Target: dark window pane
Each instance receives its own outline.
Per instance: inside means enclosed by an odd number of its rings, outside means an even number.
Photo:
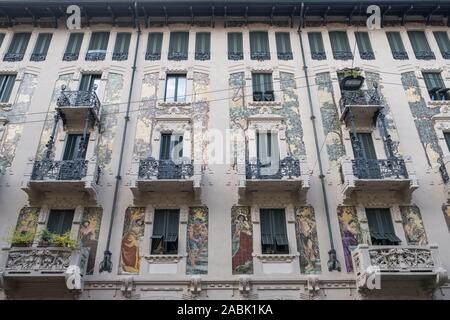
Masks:
[[[349,60],[353,58],[353,55],[351,51],[347,35],[348,34],[344,31],[330,31],[329,34],[334,58],[338,60]]]
[[[167,102],[184,102],[186,97],[186,75],[182,74],[176,74],[174,75],[167,75],[166,83],[165,100]]]
[[[68,44],[65,53],[68,54],[74,54],[78,55],[80,51],[83,39],[83,33],[72,33],[69,38]]]
[[[101,75],[99,74],[83,74],[80,83],[79,91],[94,91],[96,90],[95,86],[97,85],[97,89],[101,79]]]
[[[270,58],[270,54],[268,34],[267,32],[259,31],[253,31],[255,32],[250,32],[250,42],[251,58],[254,60],[269,60]]]
[[[160,60],[161,56],[163,33],[149,33],[148,38],[146,53],[146,60]]]
[[[366,32],[355,32],[355,36],[356,38],[357,44],[361,59],[371,60],[375,58],[368,33]]]
[[[38,61],[45,60],[46,55],[47,55],[50,44],[51,43],[52,35],[51,33],[42,33],[44,34],[39,34],[35,47],[34,47],[32,59]]]
[[[447,32],[443,31],[436,31],[438,32],[434,32],[434,36],[438,45],[440,51],[443,58],[446,59],[450,59],[450,41]]]
[[[392,54],[394,59],[399,60],[406,60],[408,59],[408,55],[405,50],[401,36],[399,32],[386,32],[386,34],[390,47]]]
[[[197,32],[196,35],[196,47],[195,51],[196,55],[196,60],[207,60],[209,59],[210,51],[210,33],[206,32]],[[199,58],[202,57],[204,58]]]
[[[27,48],[31,35],[31,33],[15,33],[13,37],[12,41],[8,50],[8,53],[23,54],[24,54]]]
[[[74,210],[51,210],[47,224],[47,230],[52,233],[61,235],[71,230],[74,214]]]
[[[239,60],[243,59],[243,40],[242,33],[234,32],[230,33],[228,33],[228,58],[232,60]]]
[[[412,46],[416,57],[417,59],[426,60],[435,59],[434,53],[431,50],[427,40],[426,37],[425,33],[422,31],[408,31],[408,35]]]
[[[84,159],[86,154],[86,148],[83,148],[83,153],[78,157],[79,155],[80,145],[82,141],[83,135],[81,134],[69,134],[67,140],[63,157],[63,160],[74,160],[78,158],[80,158]],[[89,135],[87,135],[85,140],[89,141]]]
[[[289,60],[293,59],[291,46],[290,39],[290,34],[287,32],[278,32],[274,35],[276,36],[277,54],[279,59],[284,60]]]
[[[16,77],[16,75],[0,75],[0,102],[8,102],[13,88]]]
[[[308,33],[308,37],[311,53],[311,55],[312,59],[317,60],[322,60],[326,59],[326,55],[323,42],[322,34],[319,32],[310,32]]]
[[[169,57],[168,55],[169,60],[187,60],[188,56],[188,48],[189,36],[189,32],[171,32],[170,36],[169,53]]]
[[[0,49],[2,45],[5,37],[5,34],[4,33],[0,33]]]
[[[254,101],[274,101],[273,83],[272,79],[272,75],[269,73],[253,73],[252,76],[253,98]]]
[[[127,60],[128,56],[131,34],[129,33],[118,33],[116,39],[114,51],[113,56],[113,60]]]

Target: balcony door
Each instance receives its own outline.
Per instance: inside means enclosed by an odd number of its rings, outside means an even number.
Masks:
[[[392,221],[391,213],[389,208],[366,208],[366,214],[368,222],[371,240],[372,245],[397,245],[401,243],[401,241],[395,234],[394,227]]]
[[[83,153],[79,154],[81,141],[82,143],[83,134],[69,134],[67,140],[63,156],[63,160],[68,160],[85,159],[86,153],[86,148],[83,148],[82,152]],[[89,140],[89,135],[87,135],[85,139]]]
[[[354,155],[356,162],[357,170],[356,174],[358,178],[363,179],[381,179],[381,172],[378,164],[377,157],[371,133],[357,133],[356,136],[359,142],[359,146],[356,145],[355,139],[351,138]]]
[[[99,74],[83,74],[80,82],[79,91],[95,91],[97,94],[97,91],[99,87],[101,79],[101,75]]]
[[[280,155],[278,141],[278,134],[275,132],[268,131],[266,132],[257,132],[257,153],[258,163],[260,166],[260,170],[261,175],[275,175],[279,173]]]
[[[51,210],[49,216],[47,224],[47,230],[54,234],[62,235],[71,230],[74,216],[74,210]]]

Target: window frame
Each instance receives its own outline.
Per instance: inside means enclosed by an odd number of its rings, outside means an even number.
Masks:
[[[147,38],[147,44],[145,56],[145,60],[155,61],[161,59],[162,44],[164,37],[164,36],[163,32],[149,32]]]
[[[46,228],[49,232],[60,235],[64,235],[66,233],[71,231],[73,225],[73,221],[75,216],[75,210],[71,209],[51,209],[47,220],[46,223]],[[69,223],[66,224],[65,217],[64,217],[62,221],[59,222],[59,227],[64,227],[64,224],[67,228],[67,230],[63,230],[59,231],[57,229],[55,233],[54,229],[53,232],[49,227],[49,223],[53,222],[52,221],[52,216],[54,216],[62,214],[63,212],[66,217],[67,214],[72,216],[70,220],[70,227],[68,227]]]
[[[325,46],[323,40],[323,36],[321,31],[310,31],[312,32],[308,32],[308,42],[310,49],[311,59],[314,60],[326,60],[327,58],[325,50]],[[314,39],[312,38],[316,35],[320,36],[319,37],[319,39]],[[318,44],[320,45],[316,48],[315,49],[317,43]],[[318,52],[313,50],[318,49]]]
[[[275,101],[275,96],[273,86],[273,74],[269,72],[252,72],[252,83],[253,101],[256,102],[268,101],[271,102]],[[263,91],[255,90],[258,86]],[[265,81],[264,77],[265,78],[269,78],[271,81]],[[263,78],[257,81],[257,80],[258,77]],[[263,82],[259,81],[263,79]],[[266,85],[269,84],[269,86]]]
[[[281,32],[275,32],[276,46],[277,52],[277,56],[279,60],[293,60],[293,55],[291,41],[291,36],[289,32],[283,31],[284,32],[279,31]]]
[[[421,30],[408,30],[407,32],[410,43],[416,58],[416,59],[421,60],[435,60],[436,58],[434,53],[431,49],[427,36],[425,31]],[[419,43],[419,39],[412,35],[419,35],[424,37],[420,40],[425,40],[421,43],[425,45],[425,47],[423,48],[418,48],[420,47]],[[422,50],[419,49],[424,49]]]
[[[74,33],[70,33],[65,49],[63,57],[63,61],[74,61],[78,60],[80,54],[84,39],[84,33],[82,32],[72,32]],[[79,37],[79,41],[75,42],[75,40],[72,40],[76,43],[71,43],[72,38],[76,38],[74,37]]]
[[[206,60],[210,60],[211,48],[211,33],[209,32],[196,32],[195,41],[195,60],[205,61]],[[201,39],[199,38],[204,38],[205,39]]]
[[[336,60],[349,60],[353,59],[353,53],[352,53],[347,32],[348,31],[342,30],[332,30],[328,32],[331,48],[332,49],[333,57]],[[338,36],[336,35],[343,35],[345,36],[344,43],[341,43]]]
[[[22,61],[24,59],[25,55],[25,54],[28,49],[29,42],[32,34],[29,32],[15,32],[12,37],[8,47],[8,49],[4,57],[3,61],[12,62],[18,61]],[[15,38],[20,36],[24,36],[25,38],[22,45],[20,43],[16,45],[17,39],[18,38]],[[19,47],[15,49],[14,47]],[[20,49],[21,50],[16,50],[16,49]]]
[[[271,59],[270,48],[270,41],[268,31],[259,31],[255,30],[249,32],[250,49],[251,60],[255,60],[262,61]]]
[[[164,100],[167,103],[178,103],[176,102],[185,103],[186,101],[187,81],[187,75],[183,73],[184,74],[180,74],[175,73],[171,74],[167,74],[166,77]],[[174,91],[174,95],[171,100],[168,100],[168,95],[167,97],[168,91],[169,78],[175,78]],[[181,96],[178,95],[178,83],[180,78],[183,78],[185,82],[184,90],[184,94]]]
[[[178,61],[183,60],[187,60],[189,55],[189,41],[190,31],[170,31],[169,41],[168,60],[173,60]],[[178,36],[180,42],[176,43]],[[186,38],[182,40],[182,36]],[[180,50],[174,50],[178,48]]]
[[[0,80],[2,76],[3,77],[7,77],[4,83],[0,83],[0,104],[3,103],[9,103],[11,98],[12,93],[14,89],[15,82],[17,78],[17,74],[0,74]],[[4,90],[9,87],[9,93],[8,91],[5,98],[5,94]],[[8,85],[8,79],[14,79],[10,81]]]
[[[152,234],[150,237],[151,241],[150,246],[150,255],[177,255],[179,250],[180,224],[180,209],[155,209],[154,213],[153,222],[153,227]],[[170,222],[175,222],[169,220],[171,219],[170,215],[176,215],[176,228],[171,229]],[[163,214],[162,230],[156,230],[159,226],[160,220]],[[161,234],[155,234],[155,231],[161,232]],[[170,243],[172,247],[172,250],[169,250]],[[173,231],[176,231],[176,234],[172,234]],[[166,238],[171,241],[165,241]],[[157,249],[162,251],[156,252]]]
[[[131,43],[131,35],[133,35],[129,32],[118,32],[116,35],[113,54],[112,59],[114,61],[123,61],[128,59],[130,43]],[[120,38],[122,43],[119,44],[119,40]],[[120,48],[117,47],[120,46]],[[120,49],[120,51],[117,50]]]
[[[37,62],[46,60],[46,57],[53,37],[53,33],[39,33],[35,43],[31,57],[30,56],[30,61],[34,61]],[[43,38],[44,38],[44,40],[40,40],[44,43],[41,44],[39,40]],[[41,49],[39,52],[36,50]],[[38,44],[40,47],[42,48],[38,48]]]
[[[227,35],[227,42],[228,60],[243,60],[244,56],[243,49],[243,33],[241,32],[237,32],[233,31],[235,32],[228,32]],[[235,48],[237,50],[230,50],[230,45],[233,41],[233,49]],[[236,37],[236,39],[231,39],[231,35],[232,36]],[[240,51],[239,49],[240,46]]]
[[[273,254],[289,254],[290,250],[289,245],[289,240],[287,228],[286,212],[285,208],[261,208],[259,211],[260,219],[261,241],[261,250],[262,254],[270,255]],[[274,217],[278,215],[282,215],[277,218],[278,222]],[[270,219],[269,225],[265,227],[265,225]],[[275,230],[278,226],[282,230]],[[266,213],[269,217],[263,217]]]
[[[409,57],[407,52],[406,51],[401,33],[398,31],[386,31],[386,37],[388,41],[389,46],[391,50],[391,53],[394,60],[409,60]]]

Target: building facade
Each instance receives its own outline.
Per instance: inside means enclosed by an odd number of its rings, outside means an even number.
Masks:
[[[361,6],[345,1],[194,1],[38,1],[0,1],[0,187],[1,299],[360,299],[448,299],[450,292],[447,271],[450,267],[450,198],[448,173],[450,169],[450,19],[450,2],[434,1],[363,1]],[[380,6],[380,28],[368,30],[366,9],[371,4]],[[79,6],[67,13],[69,5]]]

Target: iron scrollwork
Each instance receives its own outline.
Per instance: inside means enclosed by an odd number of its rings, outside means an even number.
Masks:
[[[403,159],[394,158],[392,159],[383,160],[375,159],[358,159],[352,160],[353,174],[359,179],[386,179],[390,178],[401,179],[408,179],[408,175],[406,167]]]
[[[3,60],[7,62],[13,62],[22,61],[24,57],[24,54],[16,53],[6,53]]]
[[[259,159],[254,163],[247,162],[246,167],[246,179],[254,179],[258,180],[263,179],[281,179],[287,177],[291,179],[294,177],[300,177],[300,167],[299,160],[289,156],[279,162],[279,166],[271,166],[263,165]]]
[[[34,163],[31,179],[34,180],[80,180],[86,176],[87,172],[87,167],[88,161],[84,159],[68,160],[63,160],[57,161],[50,159],[44,159],[36,161]]]
[[[172,160],[157,160],[151,157],[140,160],[138,177],[143,180],[162,179],[185,179],[193,176],[193,163],[176,163]]]
[[[434,52],[430,51],[416,51],[415,54],[416,58],[420,60],[432,60],[436,59]]]
[[[63,61],[74,61],[78,60],[79,56],[79,54],[77,53],[65,53],[63,57]]]
[[[260,61],[269,60],[271,59],[270,54],[269,52],[251,52],[251,60],[256,60]]]
[[[30,58],[31,61],[38,62],[45,61],[47,55],[42,53],[33,53]]]
[[[145,60],[156,61],[156,60],[160,60],[161,59],[161,55],[162,54],[158,53],[147,52],[145,55]]]
[[[349,60],[353,59],[353,55],[352,52],[348,51],[333,51],[333,55],[334,59],[339,60]]]
[[[172,60],[176,61],[187,60],[188,56],[187,53],[182,52],[178,52],[174,51],[173,52],[169,52],[168,56],[168,60]]]
[[[237,61],[238,60],[243,60],[243,53],[241,52],[228,52],[228,59],[231,60]]]

